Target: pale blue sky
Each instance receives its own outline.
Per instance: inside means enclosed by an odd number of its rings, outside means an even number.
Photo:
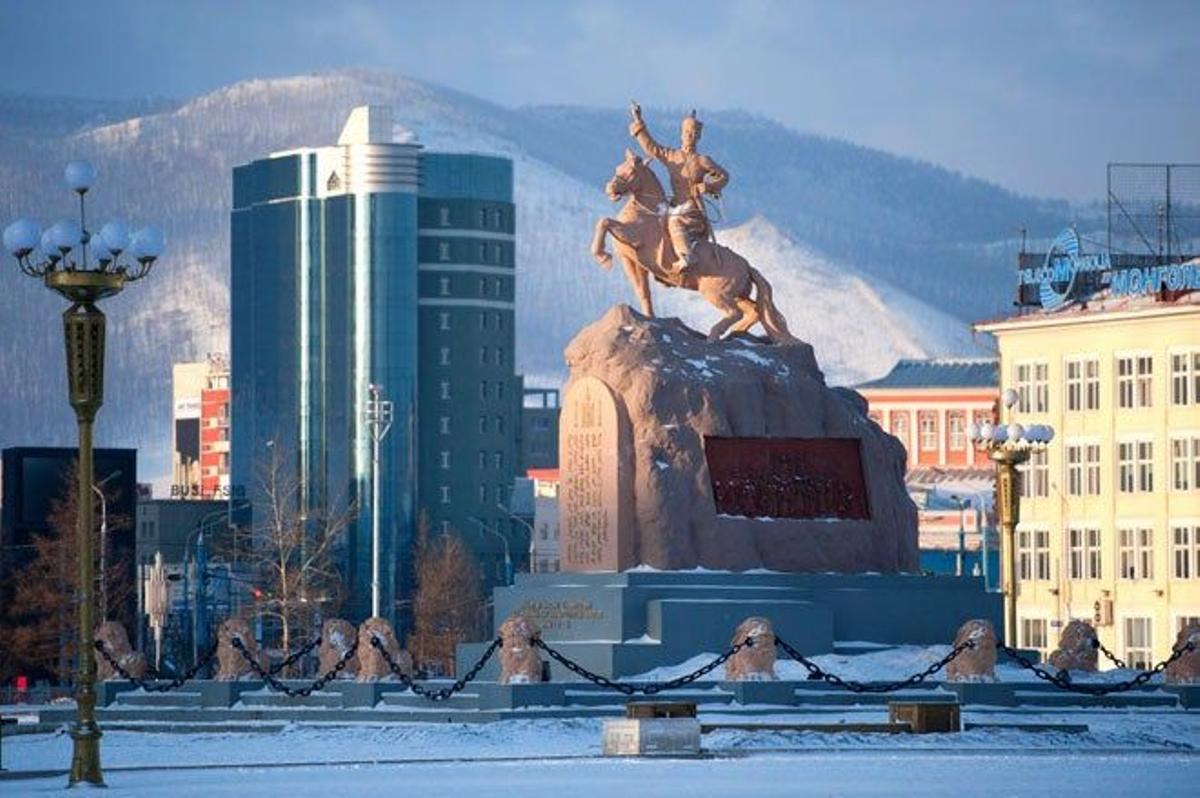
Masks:
[[[245,78],[279,76],[352,66],[384,68],[451,87],[506,105],[557,103],[618,106],[635,97],[647,105],[745,109],[768,116],[790,126],[936,162],[1031,194],[1099,199],[1104,193],[1104,165],[1109,160],[1200,161],[1199,0],[1124,2],[1073,0],[822,2],[739,0],[656,2],[477,1],[363,2],[247,0],[243,2],[0,0],[0,91],[98,97],[162,96],[184,98]]]

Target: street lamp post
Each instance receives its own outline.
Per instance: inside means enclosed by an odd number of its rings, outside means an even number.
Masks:
[[[108,552],[106,498],[102,490],[103,486],[113,479],[118,477],[123,473],[118,470],[108,476],[99,483],[92,485],[93,489],[99,499],[101,508],[99,569],[100,575],[100,619],[102,623],[108,619],[107,550]]]
[[[382,399],[382,385],[372,384],[369,387],[370,398],[366,401],[364,409],[364,418],[372,436],[372,577],[371,585],[372,617],[380,617],[380,518],[379,505],[380,483],[380,445],[390,430],[393,419],[393,405],[391,401]]]
[[[503,545],[505,568],[505,585],[511,585],[513,580],[513,571],[508,539],[496,529],[488,526],[479,518],[472,516],[468,518],[483,530],[488,532],[500,539]]]
[[[536,573],[535,562],[535,530],[533,526],[523,518],[515,514],[501,503],[497,503],[497,508],[504,512],[508,517],[524,526],[529,532],[530,538],[528,555],[529,559],[529,573]]]
[[[77,531],[79,550],[77,597],[79,608],[77,691],[77,718],[71,730],[73,754],[68,783],[103,784],[100,756],[100,730],[95,720],[95,666],[93,614],[95,568],[93,537],[93,423],[103,400],[105,317],[95,303],[119,293],[127,283],[146,278],[165,245],[160,232],[147,227],[130,236],[122,223],[108,222],[94,238],[86,228],[85,197],[96,178],[96,169],[84,161],[75,161],[65,168],[66,183],[79,196],[79,222],[59,221],[42,233],[37,224],[24,218],[9,225],[3,232],[4,247],[15,256],[23,273],[40,280],[71,303],[63,315],[69,399],[77,418],[79,447],[77,500],[78,508]],[[95,261],[89,264],[89,247],[95,243]],[[121,263],[123,253],[130,257]]]
[[[1009,424],[971,424],[968,437],[978,446],[986,450],[989,457],[997,466],[997,511],[1001,529],[1003,590],[1005,598],[1004,643],[1013,647],[1017,644],[1016,611],[1017,585],[1015,531],[1019,522],[1020,504],[1020,475],[1017,467],[1028,461],[1032,452],[1044,450],[1054,437],[1054,429],[1047,425],[1030,425],[1026,427],[1011,421],[1011,412],[1018,399],[1017,393],[1011,388],[1004,391],[1003,402],[1009,416]]]

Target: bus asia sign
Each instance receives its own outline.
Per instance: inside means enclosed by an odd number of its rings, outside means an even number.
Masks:
[[[1042,309],[1055,310],[1076,298],[1080,284],[1087,276],[1095,275],[1088,283],[1101,289],[1108,288],[1114,296],[1152,294],[1164,289],[1172,291],[1200,290],[1200,268],[1195,263],[1179,264],[1131,265],[1114,264],[1112,256],[1108,253],[1086,254],[1082,253],[1079,237],[1074,229],[1068,228],[1057,236],[1049,249],[1041,266],[1021,269],[1019,279],[1021,286],[1035,285]]]

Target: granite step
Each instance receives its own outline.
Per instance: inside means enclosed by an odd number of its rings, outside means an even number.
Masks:
[[[477,710],[480,705],[480,698],[477,693],[469,692],[460,692],[447,699],[435,702],[411,692],[386,692],[381,694],[378,706],[392,708],[420,709],[424,710],[433,708],[449,710]]]
[[[1096,696],[1059,690],[1052,692],[1025,690],[1014,690],[1015,703],[1020,706],[1065,707],[1071,706],[1128,708],[1141,707],[1175,707],[1179,705],[1179,697],[1174,694],[1157,690],[1149,691],[1133,690],[1101,696]]]
[[[289,696],[285,693],[265,690],[241,693],[240,700],[244,707],[284,707],[332,709],[341,708],[343,704],[341,694],[336,692],[316,692],[306,696]]]
[[[123,707],[199,707],[203,706],[202,694],[197,692],[176,691],[160,692],[146,692],[139,690],[119,693],[113,705]]]

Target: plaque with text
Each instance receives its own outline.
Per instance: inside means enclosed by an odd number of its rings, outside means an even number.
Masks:
[[[712,493],[718,514],[756,518],[823,519],[865,520],[871,518],[861,457],[860,442],[857,438],[755,438],[705,437],[705,455],[711,478]]]
[[[617,571],[632,565],[633,547],[628,433],[623,429],[616,397],[605,383],[592,376],[571,383],[565,397],[560,422],[560,485],[559,490],[561,563],[564,571]]]

